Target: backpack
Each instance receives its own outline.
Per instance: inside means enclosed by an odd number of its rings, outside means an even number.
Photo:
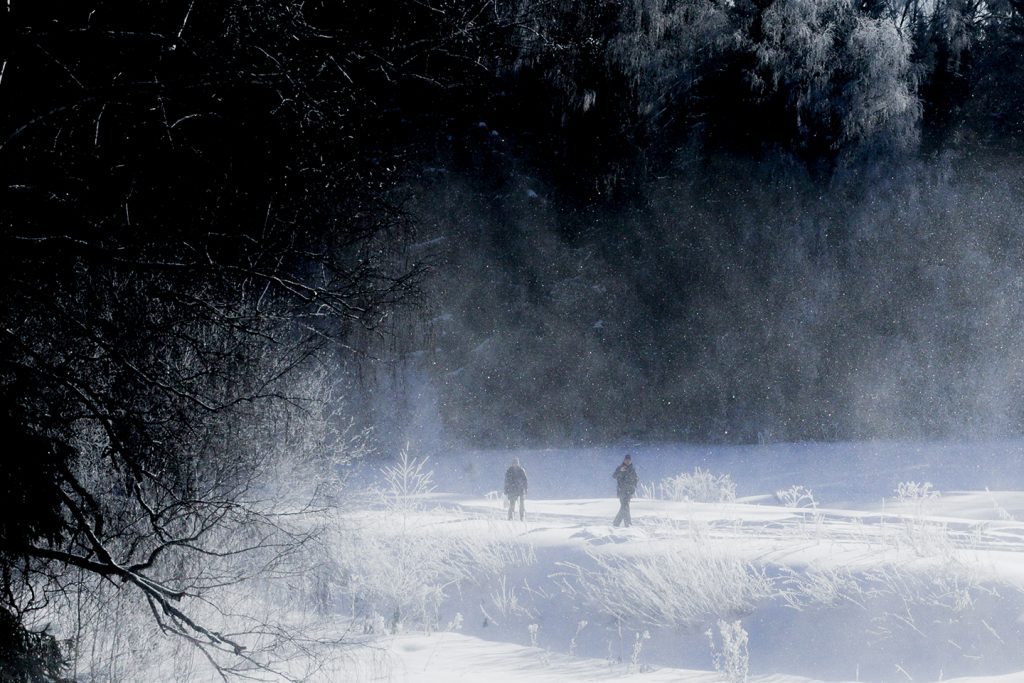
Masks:
[[[525,470],[521,466],[511,465],[506,472],[504,488],[506,495],[517,495],[525,492],[527,485],[527,480]]]

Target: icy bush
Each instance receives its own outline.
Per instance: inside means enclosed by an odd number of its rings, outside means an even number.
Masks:
[[[657,486],[657,497],[673,501],[688,501],[705,503],[728,502],[734,501],[736,497],[736,486],[728,474],[716,475],[707,470],[697,467],[691,472],[686,472],[673,476],[664,478]]]
[[[714,634],[710,628],[706,633],[710,641],[715,669],[720,672],[728,683],[747,683],[749,671],[748,636],[740,621],[727,622],[720,619],[717,624],[720,637],[720,646],[716,646]]]
[[[985,490],[992,504],[994,512],[996,513],[998,519],[1002,521],[1015,521],[1013,515],[1006,510],[996,499],[990,490],[986,486]]]
[[[927,518],[934,504],[941,496],[940,492],[932,488],[932,484],[908,481],[900,483],[895,491],[898,502],[911,507],[911,514],[902,518],[904,529],[903,541],[911,547],[916,554],[923,557],[932,556],[950,556],[956,549],[954,541],[946,525]]]
[[[783,506],[791,508],[817,508],[817,503],[811,490],[803,486],[795,485],[788,489],[777,491],[775,495],[777,499]]]
[[[575,657],[575,653],[578,646],[578,640],[581,633],[586,627],[588,624],[588,620],[581,620],[577,623],[577,627],[575,633],[570,642],[568,654]]]
[[[923,511],[934,501],[941,497],[941,493],[937,490],[933,490],[931,483],[927,482],[922,483],[914,481],[900,482],[895,491],[898,501],[902,503],[908,503]]]
[[[645,667],[640,664],[644,641],[651,639],[649,630],[644,630],[642,633],[636,632],[630,658],[630,664],[629,671],[644,671]]]

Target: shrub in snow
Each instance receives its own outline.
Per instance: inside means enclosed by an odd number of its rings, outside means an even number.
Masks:
[[[918,557],[952,557],[957,551],[957,545],[947,525],[939,522],[929,522],[917,519],[904,519],[904,542]]]
[[[1015,521],[1014,517],[1002,506],[999,503],[989,489],[986,486],[985,490],[989,497],[993,506],[993,508],[998,518],[1002,521]]]
[[[577,625],[576,631],[569,645],[569,655],[574,657],[580,634],[588,624],[588,620],[580,620]]]
[[[731,502],[736,499],[736,486],[728,474],[716,475],[707,470],[697,467],[691,472],[685,472],[675,476],[665,478],[658,485],[657,493],[660,498],[673,501],[689,501],[706,503]]]
[[[642,633],[636,632],[630,660],[630,671],[644,670],[639,666],[644,641],[650,639],[650,632],[646,630]]]
[[[715,667],[723,676],[728,683],[747,683],[749,671],[748,636],[740,621],[727,622],[720,619],[717,624],[720,638],[720,646],[716,646],[714,633],[710,628],[706,633],[710,642]]]
[[[814,497],[812,491],[806,487],[795,485],[788,489],[777,491],[775,494],[776,498],[783,506],[791,508],[817,508],[817,502]]]
[[[911,507],[911,516],[903,516],[904,533],[903,540],[920,556],[950,556],[956,550],[954,541],[946,525],[927,518],[932,506],[941,496],[940,492],[932,488],[932,484],[908,481],[900,483],[895,491],[898,502]]]
[[[461,612],[457,612],[453,618],[448,624],[446,630],[453,632],[458,632],[462,630],[464,622],[464,619]]]
[[[895,492],[900,503],[910,503],[922,509],[926,507],[932,502],[941,497],[941,493],[937,490],[933,490],[931,483],[927,482],[921,483],[914,481],[900,482]]]

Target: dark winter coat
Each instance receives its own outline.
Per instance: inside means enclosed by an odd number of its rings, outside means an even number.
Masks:
[[[519,465],[511,465],[506,472],[504,488],[506,495],[511,497],[527,493],[528,484],[527,475],[525,469]]]
[[[638,476],[632,463],[627,464],[623,463],[614,471],[613,476],[617,483],[617,494],[619,498],[631,498],[635,493],[638,482]]]

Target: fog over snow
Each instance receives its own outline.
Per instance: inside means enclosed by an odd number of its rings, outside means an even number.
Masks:
[[[420,475],[432,470],[434,491],[401,507],[369,505],[355,515],[363,532],[413,557],[417,545],[427,546],[420,558],[444,552],[460,574],[419,606],[429,615],[419,627],[365,638],[375,646],[357,655],[356,680],[433,681],[459,680],[532,681],[642,680],[659,681],[1024,681],[1024,492],[1021,470],[1024,441],[950,444],[853,443],[717,447],[671,445],[580,450],[463,451],[428,460]],[[643,493],[633,504],[633,528],[612,528],[617,505],[611,473],[625,452],[633,453]],[[505,501],[495,493],[511,458],[519,457],[530,475],[526,522],[506,521]],[[390,618],[377,608],[403,603],[377,588],[351,597],[352,616],[370,623]],[[353,573],[372,570],[382,558],[350,558]]]

